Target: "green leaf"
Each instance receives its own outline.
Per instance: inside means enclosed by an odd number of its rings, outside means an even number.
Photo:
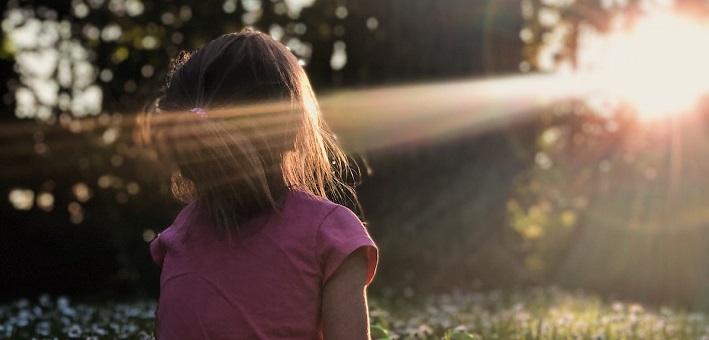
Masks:
[[[380,326],[378,325],[372,325],[370,328],[370,335],[372,340],[390,340],[389,333],[389,332]]]

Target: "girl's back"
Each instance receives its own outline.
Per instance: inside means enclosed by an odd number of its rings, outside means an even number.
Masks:
[[[221,237],[206,225],[215,222],[192,203],[183,209],[171,227],[161,234],[151,245],[152,258],[163,267],[156,333],[159,339],[247,339],[251,338],[272,339],[322,339],[322,328],[320,319],[321,295],[324,284],[347,256],[359,247],[366,247],[369,265],[366,283],[372,279],[376,262],[376,249],[364,228],[355,215],[346,208],[302,192],[293,191],[286,195],[282,211],[265,214],[252,219],[245,227],[255,229],[249,237],[229,241]]]

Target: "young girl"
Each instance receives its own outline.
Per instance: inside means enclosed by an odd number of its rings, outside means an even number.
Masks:
[[[162,267],[161,288],[155,334],[161,339],[367,339],[369,328],[365,290],[374,275],[377,261],[377,249],[359,219],[348,209],[329,201],[326,197],[344,197],[353,189],[338,179],[338,172],[347,169],[346,159],[323,122],[305,72],[288,49],[265,34],[246,31],[221,36],[190,55],[181,53],[168,79],[166,88],[149,120],[149,133],[164,161],[176,169],[172,185],[174,195],[187,204],[173,223],[150,244],[152,259]]]

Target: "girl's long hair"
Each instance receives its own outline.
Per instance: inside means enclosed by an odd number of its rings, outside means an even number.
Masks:
[[[175,169],[172,179],[172,190],[175,197],[185,203],[193,201],[212,216],[217,227],[231,236],[246,221],[258,214],[278,208],[287,190],[300,190],[325,198],[336,200],[355,197],[352,188],[341,179],[345,171],[352,171],[344,154],[335,143],[334,137],[323,121],[312,89],[305,73],[295,56],[284,46],[267,35],[257,32],[246,31],[221,36],[193,53],[181,53],[169,73],[164,93],[145,117],[145,135],[155,144],[161,160]]]

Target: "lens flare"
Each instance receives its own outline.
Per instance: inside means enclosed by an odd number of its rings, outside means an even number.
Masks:
[[[657,12],[637,19],[636,24],[628,31],[613,33],[604,38],[606,44],[593,72],[601,87],[622,98],[634,106],[640,119],[646,121],[655,120],[671,115],[685,113],[693,108],[701,96],[709,92],[709,45],[703,43],[709,40],[709,27],[704,23],[697,22],[668,12]]]

